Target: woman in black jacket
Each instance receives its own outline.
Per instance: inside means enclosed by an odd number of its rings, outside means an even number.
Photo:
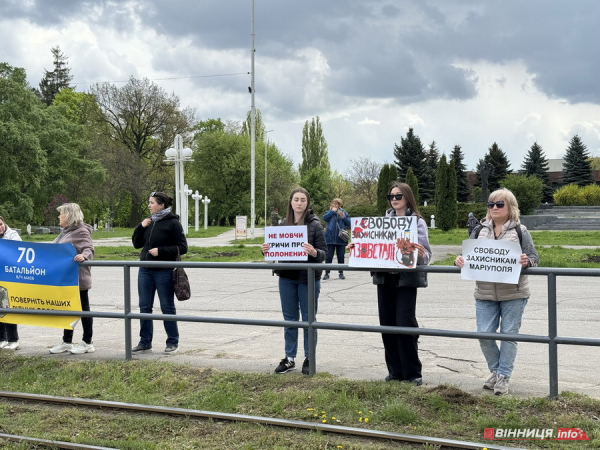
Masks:
[[[148,208],[152,216],[143,220],[134,230],[132,240],[135,249],[141,248],[140,261],[175,261],[178,256],[187,253],[187,242],[179,217],[171,212],[173,199],[165,193],[159,192],[153,192],[149,199]],[[173,284],[173,268],[164,268],[140,267],[138,277],[138,288],[140,312],[152,314],[155,293],[158,292],[161,310],[162,314],[176,314]],[[144,352],[152,350],[153,326],[153,320],[141,320],[140,337],[139,344],[133,348],[132,352]],[[177,352],[179,344],[179,333],[176,321],[164,321],[164,327],[167,337],[165,354],[173,354]]]
[[[286,226],[307,225],[308,242],[303,243],[303,248],[308,254],[308,262],[316,262],[321,263],[325,260],[327,253],[327,247],[323,228],[318,217],[314,215],[310,205],[310,194],[303,188],[299,187],[293,190],[290,196],[286,218],[281,223]],[[279,276],[279,290],[284,320],[289,321],[299,321],[300,312],[303,321],[308,321],[308,278],[306,270],[280,270],[276,271]],[[285,356],[275,370],[275,373],[285,373],[296,368],[295,361],[298,344],[298,328],[284,328]],[[302,369],[303,374],[309,374],[309,365],[308,330],[304,328],[304,348],[305,358]],[[315,310],[320,292],[320,283],[322,271],[318,269],[315,273]],[[262,253],[268,252],[270,244],[266,243],[262,245]]]

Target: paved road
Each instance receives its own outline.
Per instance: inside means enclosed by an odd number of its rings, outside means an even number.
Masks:
[[[283,356],[283,332],[280,328],[237,325],[180,323],[180,350],[175,356],[162,354],[166,337],[161,322],[155,322],[154,353],[134,356],[138,359],[160,359],[219,369],[271,373]],[[177,303],[179,314],[195,316],[281,320],[277,283],[270,270],[188,269],[192,285],[192,300]],[[487,394],[480,388],[488,372],[478,344],[475,340],[420,336],[420,347],[425,385],[430,387],[442,383],[450,383],[472,393]],[[376,333],[320,330],[317,351],[317,370],[350,379],[379,380],[386,376],[381,337]],[[417,315],[421,327],[475,331],[473,282],[461,280],[457,274],[430,274],[428,288],[419,291]],[[378,325],[375,289],[367,272],[346,271],[346,280],[334,278],[322,283],[318,317],[320,322]],[[559,336],[598,337],[600,313],[596,278],[559,277],[558,283]],[[124,359],[124,324],[118,319],[95,319],[94,338],[97,353],[77,356],[68,354],[50,355],[47,349],[59,342],[63,332],[56,329],[20,326],[21,354],[57,358],[104,360],[109,359]],[[559,346],[559,389],[583,393],[600,399],[600,379],[595,361],[600,357],[599,347]],[[544,396],[548,394],[548,347],[542,344],[520,343],[510,391],[519,396]],[[123,312],[123,272],[121,268],[94,267],[90,300],[94,311]],[[532,295],[524,315],[521,333],[547,335],[547,284],[545,276],[531,276]],[[226,245],[232,238],[232,234],[203,240],[190,239],[190,245]],[[457,246],[433,246],[435,259],[459,252]],[[137,310],[136,269],[131,269],[133,310]],[[133,343],[137,343],[138,321],[133,325]],[[81,327],[74,332],[76,342],[81,336]]]

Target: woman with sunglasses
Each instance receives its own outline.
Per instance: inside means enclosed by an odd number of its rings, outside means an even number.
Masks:
[[[422,287],[416,282],[406,282],[408,278],[405,273],[381,272],[372,272],[373,283],[377,285],[379,320],[381,326],[419,327],[416,317],[416,309],[417,287]],[[389,374],[384,380],[389,381],[399,381],[408,382],[418,385],[422,385],[422,365],[418,356],[418,335],[388,334],[383,333],[382,337],[385,353],[385,359]],[[426,223],[420,214],[412,190],[408,184],[394,181],[387,196],[391,208],[386,211],[386,217],[403,216],[414,216],[418,218],[418,249],[417,265],[428,265],[432,254],[428,238],[428,232]]]
[[[179,217],[171,212],[173,199],[165,193],[159,192],[152,192],[148,202],[148,208],[152,217],[145,218],[134,230],[132,238],[134,248],[141,248],[140,261],[175,261],[179,255],[187,254],[187,241]],[[174,300],[173,273],[173,268],[140,267],[138,275],[138,289],[140,312],[152,314],[155,293],[158,293],[159,301],[162,314],[177,314]],[[151,351],[153,336],[153,321],[141,319],[140,342],[131,350],[136,353]],[[176,321],[163,321],[165,331],[167,335],[165,354],[174,354],[178,351],[179,341],[178,325]]]
[[[499,327],[501,333],[515,334],[519,332],[522,316],[530,294],[527,276],[521,274],[518,284],[497,283],[477,281],[474,295],[476,302],[476,323],[478,332],[496,333]],[[503,188],[490,193],[488,204],[488,211],[485,219],[481,221],[480,228],[471,234],[471,239],[486,239],[505,240],[520,243],[522,250],[519,261],[523,268],[538,266],[539,259],[530,234],[525,226],[520,223],[519,218],[520,213],[516,198],[510,190]],[[514,367],[517,350],[517,342],[503,340],[498,347],[497,341],[481,339],[479,343],[491,374],[482,385],[484,389],[493,390],[494,394],[499,395],[508,393],[509,383]],[[455,261],[455,265],[461,268],[464,266],[464,257],[458,256]]]

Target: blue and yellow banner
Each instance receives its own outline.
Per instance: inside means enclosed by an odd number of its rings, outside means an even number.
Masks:
[[[79,264],[74,261],[76,250],[72,244],[60,244],[34,243],[0,239],[0,300],[3,308],[73,311],[82,311],[78,283]],[[0,322],[70,329],[80,319],[72,316],[55,316],[8,313],[4,315],[0,313]]]

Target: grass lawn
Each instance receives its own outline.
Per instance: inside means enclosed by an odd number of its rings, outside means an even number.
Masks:
[[[323,372],[311,378],[296,372],[284,375],[226,372],[161,361],[72,361],[61,359],[19,356],[11,352],[0,352],[0,363],[3,375],[0,379],[0,390],[154,405],[268,417],[462,440],[482,442],[484,428],[582,428],[591,441],[502,441],[500,445],[530,448],[597,448],[600,437],[600,401],[581,395],[562,393],[558,399],[502,397],[490,395],[474,396],[451,386],[420,387],[398,382],[343,380]],[[0,429],[5,433],[125,449],[168,449],[211,448],[270,449],[274,448],[371,449],[413,448],[436,449],[440,447],[407,444],[311,431],[301,431],[263,425],[143,413],[116,412],[109,409],[79,408],[69,405],[12,401],[0,399]]]

